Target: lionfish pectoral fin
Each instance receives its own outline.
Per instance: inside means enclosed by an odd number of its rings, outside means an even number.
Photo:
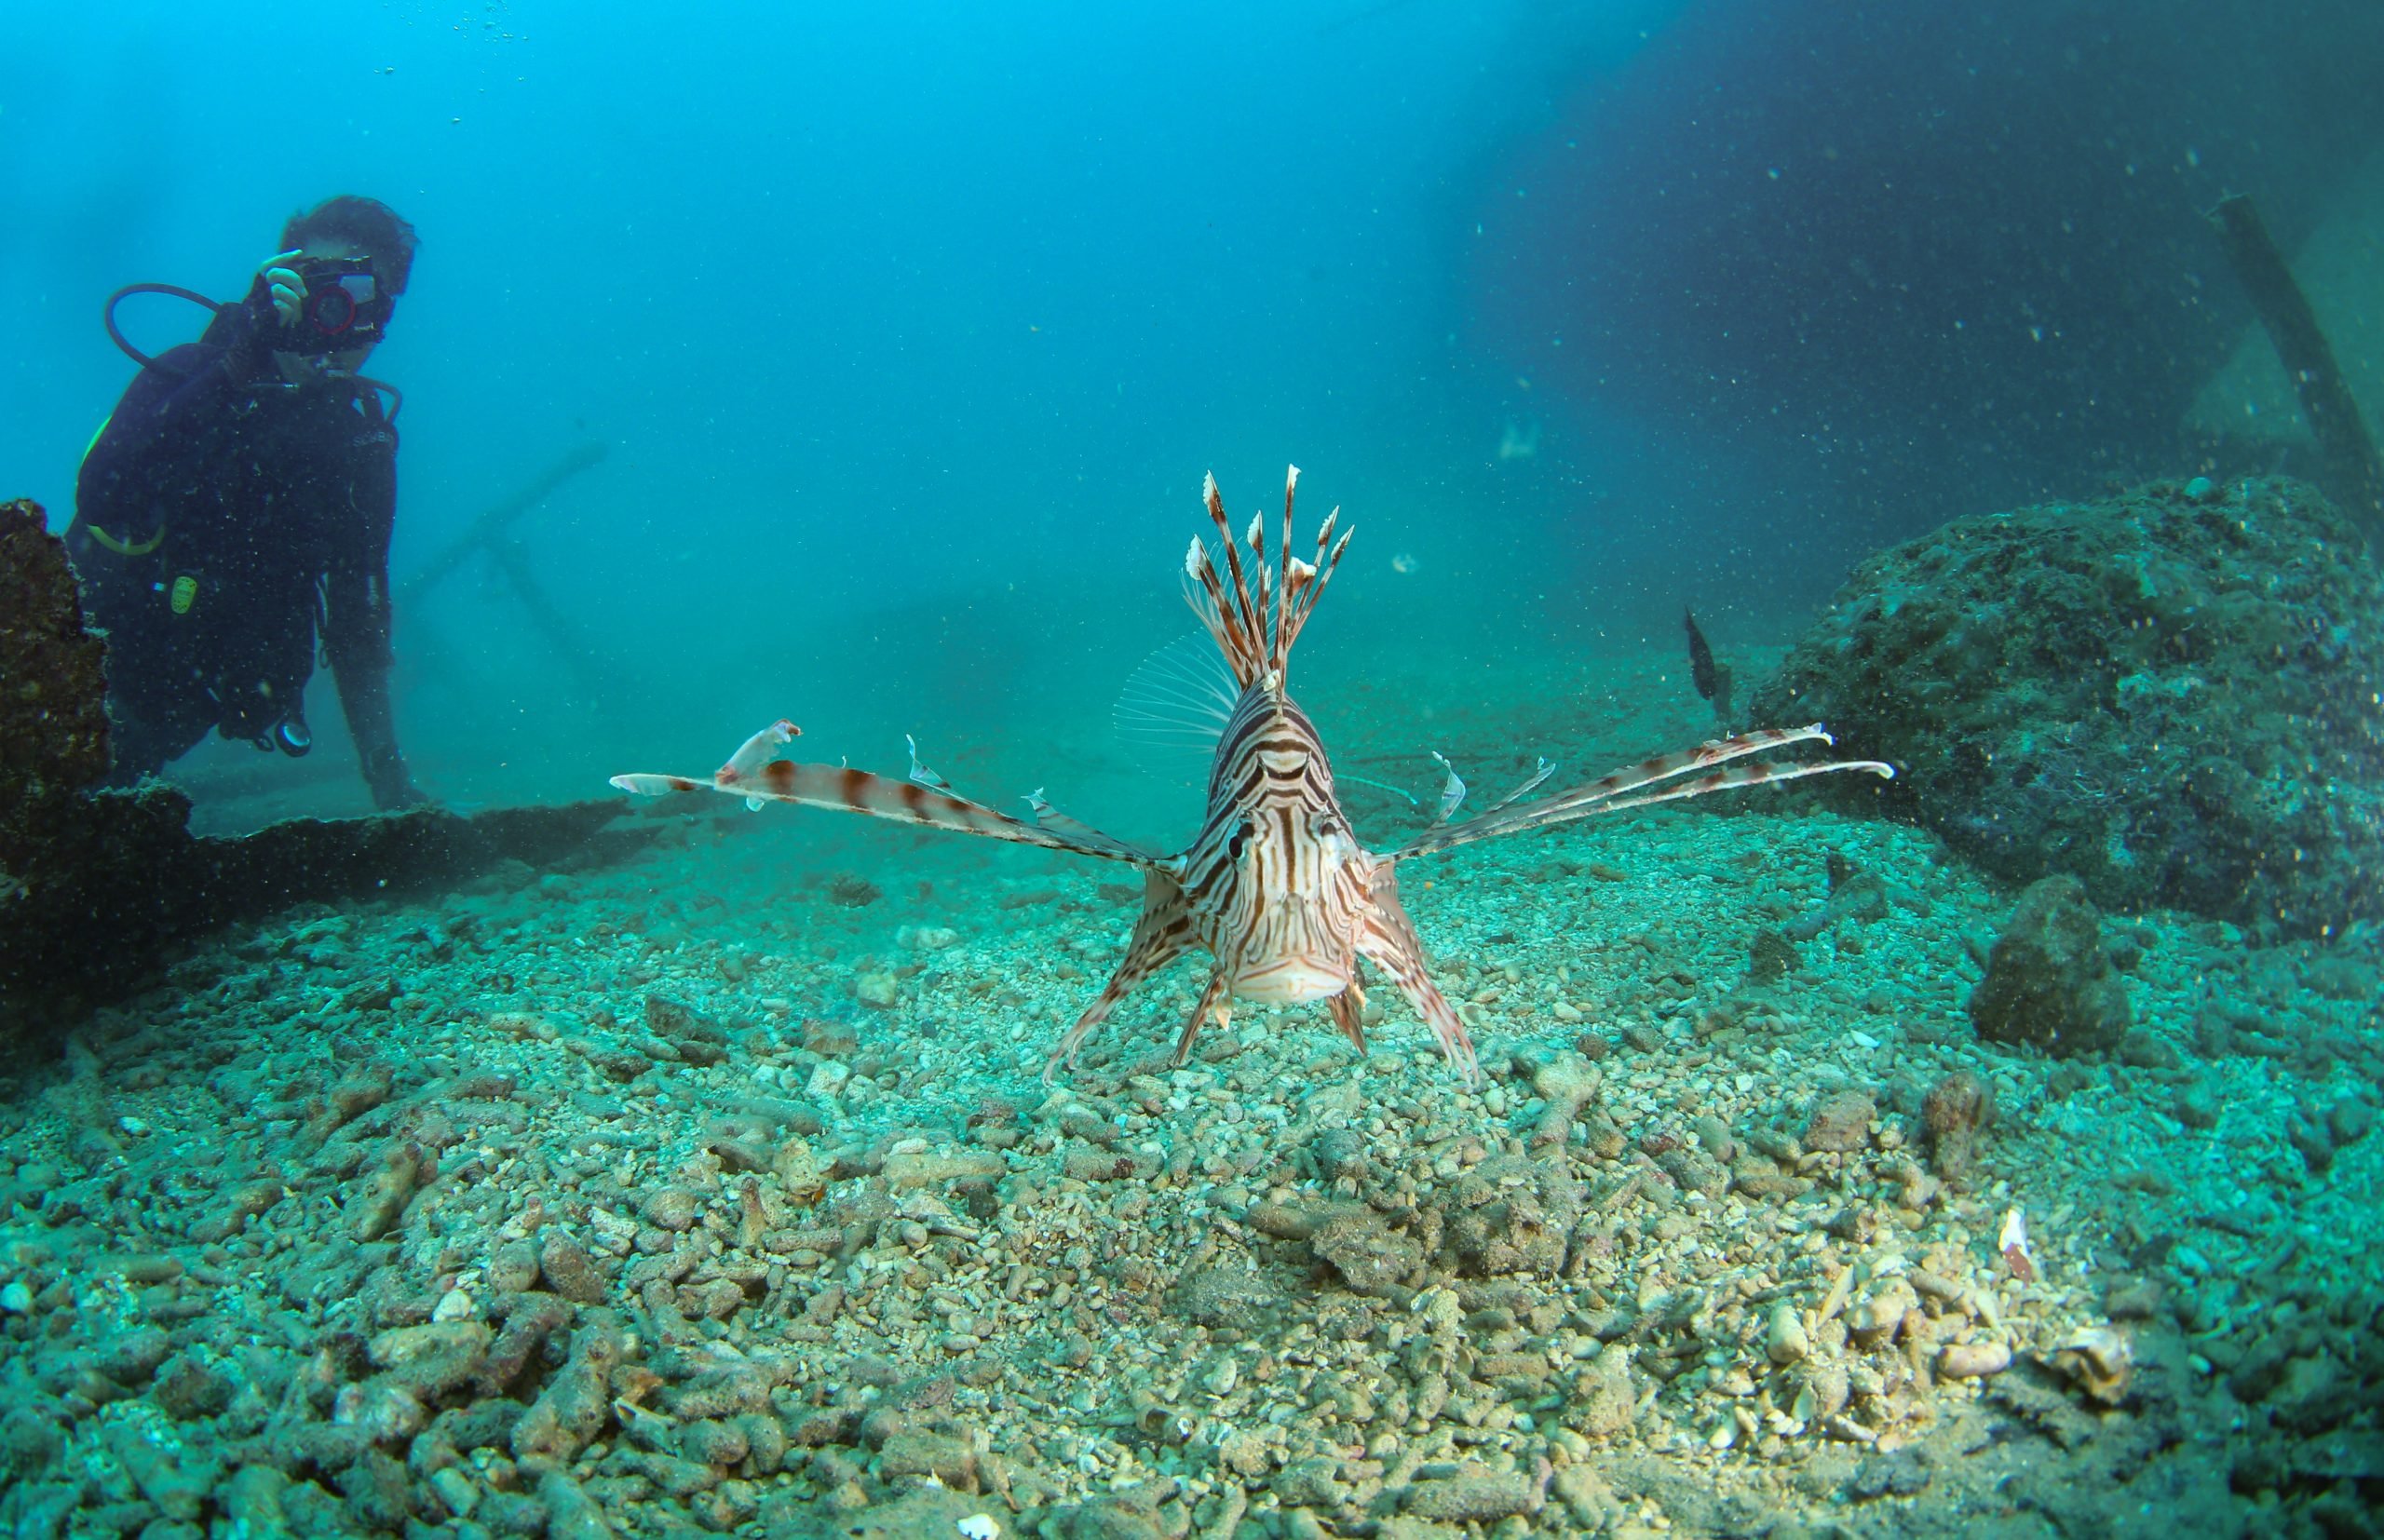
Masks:
[[[1818,775],[1860,771],[1891,778],[1894,767],[1878,761],[1845,761],[1781,764],[1750,758],[1765,751],[1808,741],[1833,742],[1819,723],[1799,728],[1759,730],[1701,744],[1696,749],[1658,757],[1525,804],[1499,806],[1462,822],[1431,828],[1388,857],[1393,862],[1489,838],[1621,810],[1700,796],[1731,788],[1786,781]]]
[[[698,792],[718,790],[711,780],[644,772],[613,776],[608,783],[616,789],[634,795],[656,796],[677,792]]]
[[[1181,956],[1191,943],[1190,916],[1185,894],[1174,879],[1163,871],[1146,867],[1145,903],[1124,957],[1102,992],[1058,1043],[1047,1060],[1041,1078],[1046,1085],[1052,1082],[1063,1068],[1074,1070],[1077,1052],[1086,1039],[1132,990]]]
[[[1489,807],[1484,813],[1497,813],[1517,803],[1548,780],[1554,773],[1556,764],[1543,757],[1538,757],[1533,774],[1520,785]]]
[[[717,779],[733,782],[757,773],[773,758],[778,749],[801,734],[801,729],[789,719],[779,719],[749,737],[730,757],[716,774]]]
[[[1026,798],[1037,827],[1073,842],[1079,848],[1087,851],[1097,850],[1121,859],[1155,863],[1162,859],[1158,853],[1108,834],[1059,811],[1045,801],[1039,788]]]
[[[1359,954],[1381,967],[1431,1031],[1441,1049],[1470,1088],[1479,1082],[1476,1054],[1465,1024],[1428,975],[1421,941],[1398,898],[1392,869],[1386,865],[1374,885],[1374,907],[1360,928],[1357,945]]]
[[[1435,750],[1429,755],[1445,771],[1445,779],[1434,815],[1434,825],[1444,825],[1468,796],[1468,786],[1446,758]]]
[[[914,736],[906,734],[905,742],[910,763],[907,776],[910,780],[936,790],[950,791],[950,784],[945,778],[923,763],[919,756]]]
[[[1159,858],[1154,854],[1065,818],[1057,828],[1028,823],[917,779],[897,780],[845,766],[786,761],[759,762],[759,755],[785,738],[771,736],[792,725],[781,722],[749,739],[724,768],[709,779],[665,775],[630,774],[610,777],[614,787],[637,795],[711,791],[745,798],[750,807],[775,801],[855,813],[916,826],[942,829],[1151,868]]]
[[[1113,709],[1116,735],[1132,750],[1145,768],[1172,778],[1203,780],[1238,699],[1241,687],[1208,637],[1191,633],[1152,653],[1129,679]]]

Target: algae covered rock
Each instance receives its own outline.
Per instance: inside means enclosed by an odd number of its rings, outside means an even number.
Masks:
[[[1945,1182],[1958,1185],[1966,1183],[1976,1162],[1980,1141],[1995,1119],[1996,1104],[1992,1085],[1966,1069],[1944,1075],[1926,1095],[1922,1108],[1922,1121],[1935,1173]]]
[[[108,725],[104,709],[103,643],[86,628],[77,590],[62,543],[47,532],[44,510],[30,499],[0,503],[0,819],[16,816],[26,803],[49,793],[76,791],[96,784],[109,769]]]
[[[1992,947],[1986,973],[1972,993],[1969,1009],[1980,1038],[2003,1045],[2031,1045],[2057,1057],[2108,1051],[2124,1038],[2133,1021],[2128,998],[2101,938],[2100,917],[2077,878],[2064,876],[2044,879],[2026,889],[2010,924]]]
[[[108,723],[104,705],[104,643],[86,628],[75,582],[61,541],[47,533],[44,509],[31,500],[0,501],[0,905],[28,891],[55,844],[54,831],[109,770]]]
[[[1515,1273],[1554,1277],[1564,1265],[1569,1234],[1581,1214],[1582,1190],[1561,1167],[1523,1156],[1495,1155],[1471,1168],[1448,1189],[1443,1206],[1444,1245],[1461,1273],[1483,1277]]]
[[[1900,777],[1864,792],[1926,825],[1979,867],[2017,884],[2067,871],[2106,909],[2180,908],[2282,936],[2312,936],[2384,912],[2384,600],[2376,565],[2355,528],[2310,487],[2279,479],[2226,486],[2157,484],[2109,501],[2052,505],[1960,520],[1864,562],[1754,701],[1759,720],[1825,721],[1847,750],[1896,762]]]
[[[1867,1148],[1871,1140],[1870,1126],[1877,1114],[1876,1103],[1867,1093],[1850,1087],[1822,1097],[1812,1109],[1802,1141],[1808,1150],[1849,1152]]]

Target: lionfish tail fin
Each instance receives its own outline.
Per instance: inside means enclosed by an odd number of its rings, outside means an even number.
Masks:
[[[1339,511],[1336,507],[1319,529],[1313,561],[1293,555],[1294,512],[1299,468],[1294,465],[1287,472],[1280,547],[1270,564],[1263,520],[1255,515],[1238,539],[1226,518],[1223,500],[1212,474],[1204,480],[1203,497],[1223,553],[1224,571],[1221,574],[1204,541],[1196,538],[1186,559],[1186,599],[1219,647],[1242,688],[1271,675],[1280,680],[1287,668],[1288,656],[1348,547],[1350,532],[1333,539]]]

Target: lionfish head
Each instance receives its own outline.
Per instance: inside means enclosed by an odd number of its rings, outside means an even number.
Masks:
[[[1191,855],[1193,890],[1215,895],[1227,921],[1218,927],[1234,957],[1235,992],[1245,998],[1284,1005],[1334,994],[1349,983],[1349,941],[1371,893],[1378,859],[1358,841],[1336,797],[1329,761],[1310,722],[1290,698],[1252,688],[1221,746],[1212,777],[1210,815]]]

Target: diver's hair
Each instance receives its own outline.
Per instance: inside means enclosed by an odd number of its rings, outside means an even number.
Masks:
[[[320,237],[343,240],[365,250],[373,260],[375,276],[393,296],[405,290],[417,243],[414,227],[382,201],[359,196],[342,195],[326,199],[310,209],[291,216],[281,235],[281,249],[292,250]]]

